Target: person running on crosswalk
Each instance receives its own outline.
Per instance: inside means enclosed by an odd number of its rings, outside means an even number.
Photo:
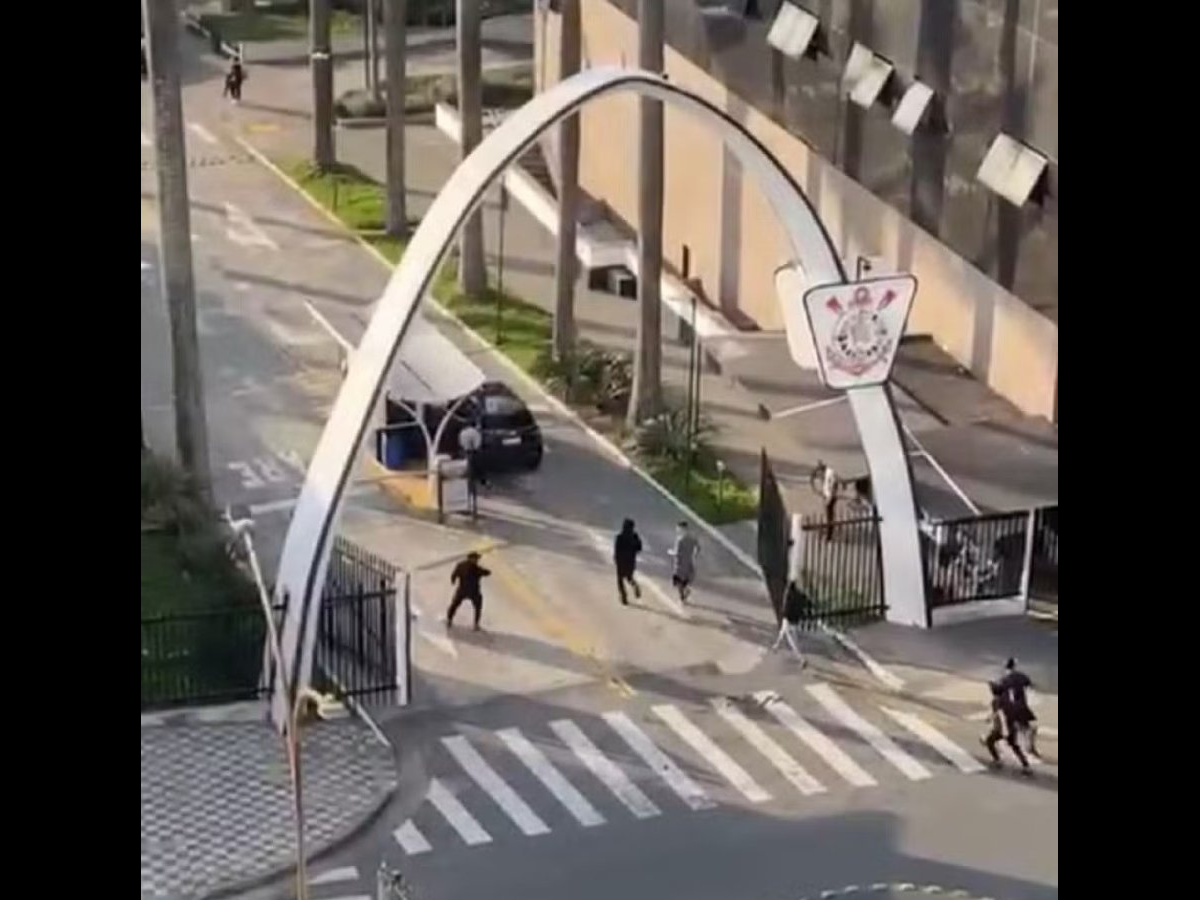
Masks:
[[[1037,719],[1029,703],[1027,691],[1032,687],[1032,681],[1025,673],[1018,669],[1014,658],[1010,658],[1006,661],[1004,674],[1001,679],[1002,686],[1007,693],[1013,716],[1020,737],[1024,738],[1028,754],[1041,758],[1036,746],[1037,730]]]
[[[808,663],[798,646],[799,624],[802,619],[804,610],[810,601],[794,581],[788,583],[785,599],[783,613],[778,634],[771,648],[771,652],[776,651],[785,639],[799,661],[802,667],[807,667]]]
[[[452,627],[454,617],[463,600],[469,600],[474,608],[474,629],[479,632],[483,602],[481,587],[482,578],[487,577],[491,572],[479,565],[480,554],[472,551],[454,567],[450,579],[455,588],[446,618],[446,628]]]
[[[691,585],[695,578],[695,564],[699,551],[699,543],[690,532],[686,521],[680,521],[677,526],[676,540],[672,549],[668,551],[673,560],[672,582],[679,592],[681,602],[686,602],[691,593]]]
[[[998,768],[1003,765],[996,747],[997,742],[1003,737],[1021,765],[1022,774],[1027,776],[1032,775],[1032,769],[1017,739],[1017,731],[1013,716],[1013,708],[1007,692],[999,681],[988,682],[992,697],[990,712],[990,731],[980,739],[992,758],[993,767]]]

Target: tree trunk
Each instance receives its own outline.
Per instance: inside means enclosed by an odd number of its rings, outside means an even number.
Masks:
[[[558,151],[559,185],[558,242],[556,264],[556,288],[553,339],[553,352],[556,359],[561,359],[571,351],[575,340],[575,294],[577,278],[576,238],[579,198],[579,183],[580,121],[577,113],[566,118],[559,127]],[[562,22],[560,44],[560,78],[565,80],[580,70],[581,50],[580,0],[564,0],[562,7]]]
[[[639,313],[632,393],[627,422],[632,427],[659,412],[662,406],[661,343],[661,289],[664,174],[663,169],[663,108],[660,101],[639,97],[639,268],[638,277]],[[639,67],[660,74],[663,70],[664,13],[661,0],[639,0],[638,11],[639,33]]]
[[[159,219],[160,269],[170,325],[172,352],[176,438],[181,464],[204,498],[211,497],[210,473],[204,400],[196,320],[195,290],[191,249],[191,235],[178,42],[180,15],[177,0],[142,0],[147,30],[147,51],[152,94]]]
[[[314,163],[321,170],[331,169],[336,163],[334,132],[333,61],[331,47],[331,0],[310,0],[310,34],[311,56],[310,65],[313,85]]]
[[[406,175],[405,163],[406,93],[406,55],[408,0],[384,0],[384,10],[387,118],[386,139],[386,231],[390,237],[407,238]]]
[[[460,158],[464,160],[482,139],[481,25],[480,0],[456,0],[456,30],[458,61],[458,104],[461,123]],[[472,297],[482,297],[486,289],[486,273],[484,257],[482,210],[478,207],[467,219],[463,226],[460,240],[459,281],[463,293]]]

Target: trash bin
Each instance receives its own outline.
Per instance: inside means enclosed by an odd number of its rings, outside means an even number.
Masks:
[[[407,457],[403,431],[399,429],[381,429],[377,430],[376,457],[386,470],[393,471],[401,470]]]

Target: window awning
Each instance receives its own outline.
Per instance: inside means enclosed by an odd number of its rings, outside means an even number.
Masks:
[[[388,395],[412,403],[436,404],[448,402],[470,393],[487,380],[481,369],[460,349],[439,331],[422,315],[418,314],[404,339],[388,380]]]
[[[908,135],[912,135],[921,123],[931,103],[934,93],[930,87],[919,81],[914,81],[906,91],[896,108],[892,118],[893,125],[902,132]]]
[[[994,192],[1018,207],[1023,206],[1028,200],[1047,168],[1048,158],[1035,150],[1005,134],[1001,133],[996,137],[988,151],[976,175],[977,180]]]
[[[893,71],[893,65],[886,59],[878,55],[861,43],[855,43],[848,59],[844,74],[844,90],[855,104],[865,109],[873,105],[883,90]]]

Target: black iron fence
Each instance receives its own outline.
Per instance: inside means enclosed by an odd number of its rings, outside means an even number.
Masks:
[[[783,601],[788,579],[788,565],[790,520],[782,495],[765,450],[760,454],[760,500],[757,533],[757,556],[777,619],[782,617]]]
[[[1057,505],[1035,510],[1031,551],[1029,587],[1029,597],[1054,604],[1058,603],[1058,515],[1059,509]]]
[[[320,612],[314,660],[314,684],[318,689],[356,700],[381,703],[407,702],[407,696],[398,696],[408,685],[408,663],[407,594],[401,594],[397,603],[399,578],[396,568],[385,560],[339,537],[332,551]]]
[[[141,619],[141,709],[146,710],[182,706],[254,700],[269,693],[269,661],[266,657],[266,629],[262,607],[247,603],[228,607]],[[281,627],[285,607],[279,605],[274,611],[277,627]]]
[[[987,514],[943,521],[925,520],[921,526],[922,554],[931,609],[974,601],[1017,597],[1022,595],[1030,514],[1027,510],[1007,513]]]
[[[812,628],[823,622],[839,628],[854,627],[884,618],[886,610],[883,588],[879,518],[873,516],[826,523],[819,517],[807,518],[802,525],[802,549],[798,582],[810,601],[802,622],[803,627]]]

